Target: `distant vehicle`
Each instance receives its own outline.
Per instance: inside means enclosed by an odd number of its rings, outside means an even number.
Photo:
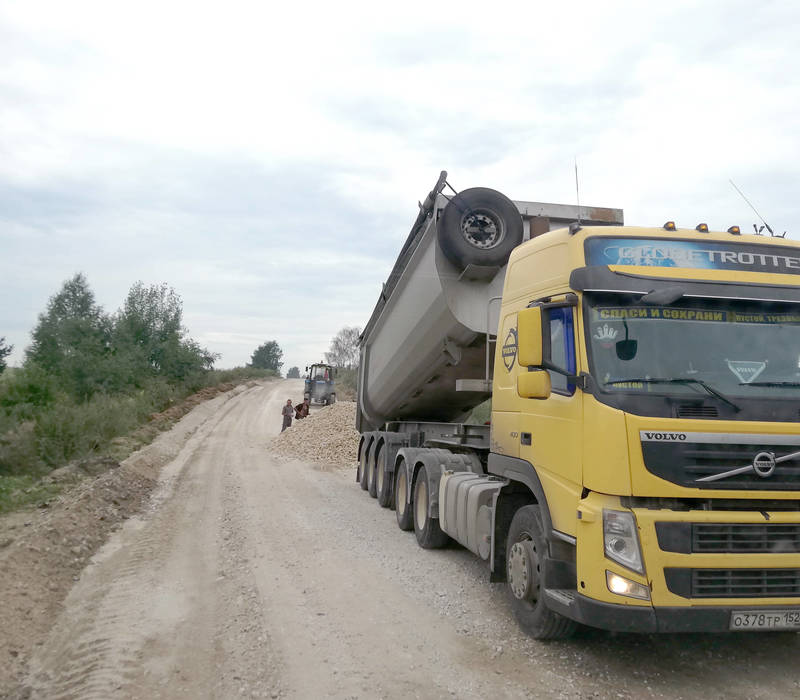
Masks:
[[[307,375],[305,379],[304,398],[317,403],[328,405],[335,403],[336,398],[334,378],[336,374],[336,368],[328,364],[317,363],[305,368]]]

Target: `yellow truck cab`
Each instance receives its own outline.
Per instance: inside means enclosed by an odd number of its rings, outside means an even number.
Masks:
[[[487,562],[492,581],[507,582],[509,603],[521,627],[538,639],[566,637],[580,624],[616,631],[649,632],[800,630],[800,246],[793,241],[727,232],[677,228],[670,222],[660,229],[623,226],[622,210],[512,201],[494,190],[475,188],[445,197],[446,173],[420,207],[420,212],[361,337],[357,418],[360,433],[358,483],[385,508],[394,509],[399,529],[413,530],[420,546],[431,550],[454,540]],[[467,418],[472,407],[491,398],[491,420],[488,426]]]
[[[504,458],[490,461],[489,472],[529,483],[552,530],[575,548],[575,586],[549,596],[548,606],[567,618],[610,629],[637,631],[719,631],[745,629],[800,629],[800,299],[800,244],[780,239],[676,229],[670,223],[663,229],[573,226],[532,239],[512,251],[505,280],[493,386],[491,451]]]

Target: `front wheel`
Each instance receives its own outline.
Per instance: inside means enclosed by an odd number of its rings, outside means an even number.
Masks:
[[[514,515],[508,533],[506,549],[507,578],[509,595],[512,609],[517,620],[524,631],[535,639],[562,639],[571,636],[577,626],[575,622],[547,608],[544,601],[544,587],[547,545],[543,533],[539,506],[531,505],[520,508]]]

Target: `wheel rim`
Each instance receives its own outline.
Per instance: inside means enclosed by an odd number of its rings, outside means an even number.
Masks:
[[[471,245],[480,249],[489,249],[499,245],[505,236],[505,228],[501,219],[494,211],[487,209],[474,209],[464,216],[461,221],[461,232],[466,241]]]
[[[532,539],[528,538],[514,543],[509,552],[507,565],[508,571],[508,582],[513,595],[520,600],[524,600],[534,603],[538,600],[540,584],[540,566],[538,554]]]
[[[424,475],[420,475],[418,484],[415,495],[415,518],[419,530],[423,530],[427,521],[428,501],[427,485],[424,479]]]
[[[403,467],[399,467],[403,470],[399,472],[397,480],[396,507],[397,513],[404,516],[407,502],[407,487],[405,471]]]

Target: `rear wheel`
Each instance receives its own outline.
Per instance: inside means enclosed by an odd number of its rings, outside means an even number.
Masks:
[[[367,478],[368,484],[367,489],[370,496],[376,498],[377,494],[376,489],[376,456],[374,450],[371,450],[367,462]]]
[[[408,479],[405,460],[400,460],[395,469],[394,503],[398,527],[402,530],[407,531],[413,529],[413,516],[412,507],[409,501]]]
[[[441,530],[438,519],[432,518],[429,513],[429,487],[426,467],[421,465],[414,486],[413,513],[414,529],[418,544],[422,547],[428,549],[440,548],[446,545],[449,539],[448,535]]]
[[[376,491],[378,502],[381,507],[389,507],[392,503],[392,479],[387,470],[387,461],[386,457],[387,453],[386,444],[381,446],[376,462]]]
[[[367,465],[368,447],[366,444],[362,449],[362,450],[359,462],[358,473],[358,480],[360,485],[363,490],[367,490],[368,486],[368,469]]]
[[[539,506],[531,505],[520,508],[515,514],[510,525],[507,541],[506,554],[508,587],[512,610],[518,622],[525,632],[536,639],[562,639],[572,635],[577,626],[575,622],[547,608],[544,602],[544,584],[547,562],[546,555],[547,549],[542,527]]]

